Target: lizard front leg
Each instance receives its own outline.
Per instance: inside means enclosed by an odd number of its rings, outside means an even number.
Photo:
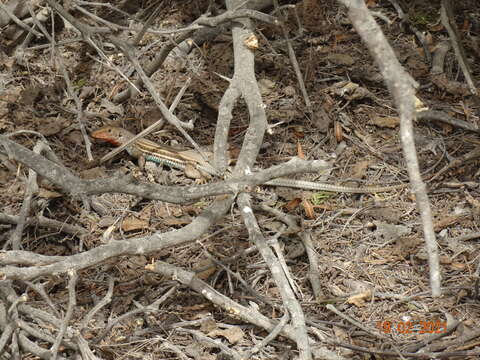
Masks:
[[[204,172],[197,168],[195,164],[191,163],[187,163],[185,166],[184,171],[185,175],[190,178],[195,179],[195,183],[200,184],[205,184],[207,181],[211,176],[207,173]]]

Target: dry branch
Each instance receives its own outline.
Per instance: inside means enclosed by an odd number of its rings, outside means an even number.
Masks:
[[[440,284],[441,278],[438,250],[435,238],[430,203],[426,191],[426,187],[421,178],[417,156],[414,142],[412,121],[415,117],[414,96],[414,88],[415,82],[399,63],[393,51],[379,27],[376,23],[362,0],[338,0],[348,8],[348,13],[353,25],[362,38],[376,62],[395,101],[400,117],[400,131],[402,147],[408,170],[412,191],[416,197],[417,206],[420,212],[429,260],[430,283],[433,296],[441,296]]]

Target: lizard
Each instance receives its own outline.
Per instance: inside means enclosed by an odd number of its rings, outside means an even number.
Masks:
[[[216,174],[215,169],[202,158],[199,153],[193,150],[180,150],[161,144],[156,143],[147,139],[142,138],[125,147],[129,155],[140,160],[151,161],[158,164],[167,165],[173,168],[179,169],[184,171],[186,176],[190,178],[197,179],[208,177]],[[373,193],[386,192],[407,187],[408,184],[402,184],[386,186],[375,186],[355,187],[336,185],[326,183],[282,178],[277,178],[263,183],[263,185],[297,188],[307,190],[321,191],[343,193]],[[107,126],[90,133],[94,139],[105,141],[115,146],[121,146],[134,137],[134,134],[123,128],[112,126]]]

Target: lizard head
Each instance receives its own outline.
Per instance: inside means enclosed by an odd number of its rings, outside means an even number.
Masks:
[[[121,145],[133,137],[134,135],[128,131],[119,127],[107,126],[94,131],[90,135],[95,139],[103,140],[115,146],[119,146]]]

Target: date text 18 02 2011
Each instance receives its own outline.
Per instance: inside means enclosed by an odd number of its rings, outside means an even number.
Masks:
[[[411,334],[415,333],[420,334],[424,334],[445,333],[447,330],[447,325],[446,321],[437,320],[427,321],[421,320],[399,321],[394,321],[385,320],[381,321],[377,321],[376,326],[381,332],[388,334],[395,332],[399,334]]]

